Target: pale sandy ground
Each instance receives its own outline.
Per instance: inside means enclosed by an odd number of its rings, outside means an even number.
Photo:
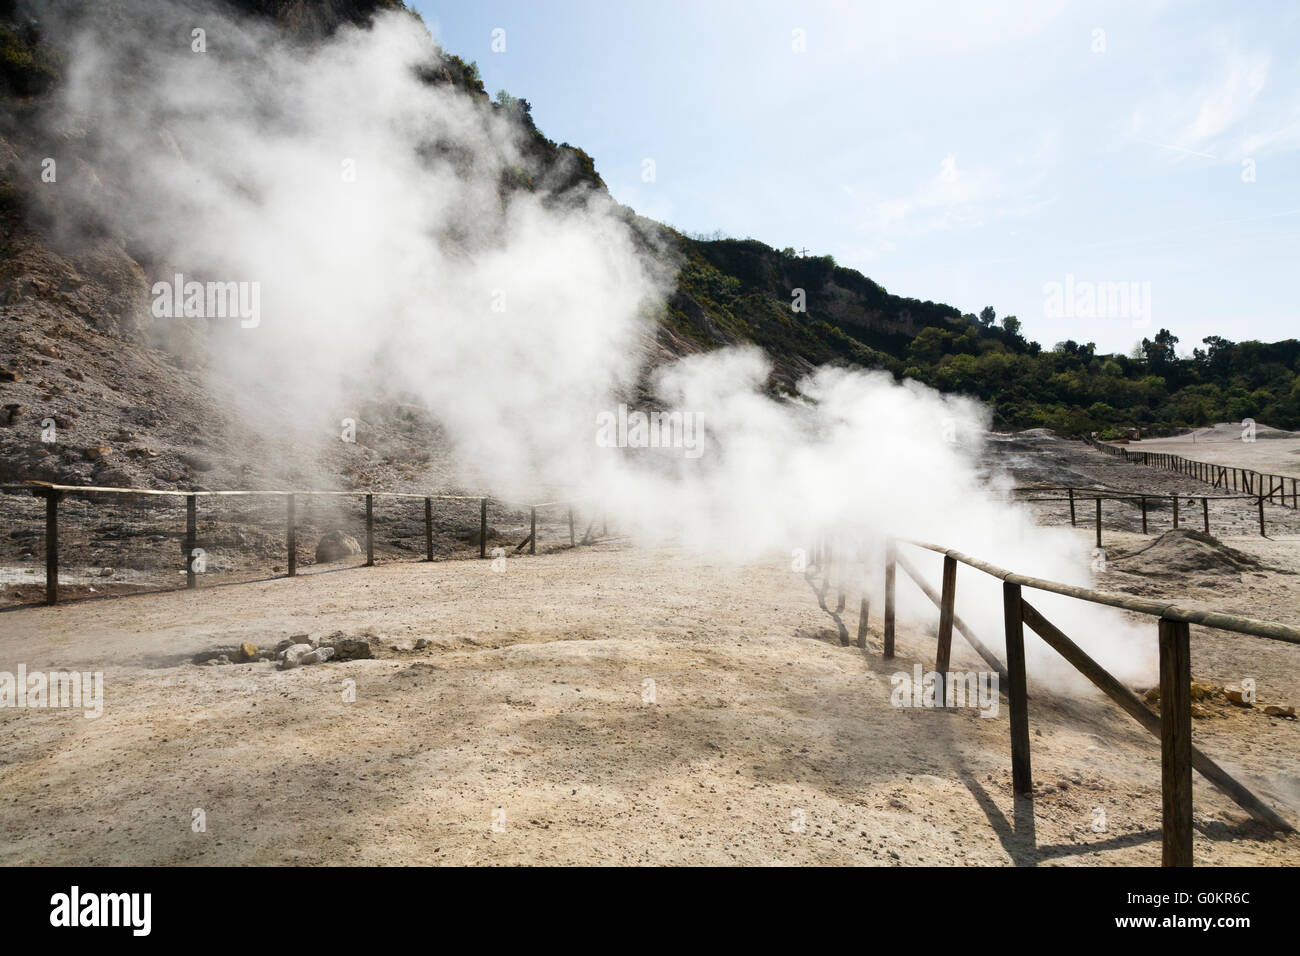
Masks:
[[[896,661],[881,660],[879,603],[875,603],[867,651],[841,646],[837,618],[820,605],[812,584],[782,561],[736,569],[684,554],[611,544],[511,560],[502,574],[485,562],[404,563],[219,588],[86,602],[0,613],[0,668],[104,670],[105,714],[95,721],[62,710],[0,710],[0,862],[11,864],[521,864],[1159,864],[1159,746],[1133,721],[1101,698],[1065,700],[1031,685],[1034,777],[1052,790],[1015,801],[1010,790],[1006,715],[890,707],[890,673],[933,661],[933,620],[901,629]],[[1196,723],[1197,741],[1273,801],[1300,795],[1300,727],[1255,711]],[[1195,859],[1201,864],[1300,864],[1300,837],[1262,833],[1232,803],[1197,778]],[[188,658],[199,651],[247,640],[264,647],[294,635],[338,632],[381,635],[381,658],[278,671],[269,663],[197,667]],[[1300,648],[1210,634],[1195,630],[1194,671],[1233,677],[1244,653],[1264,684],[1297,684]],[[1261,594],[1228,597],[1269,611],[1297,605],[1297,585],[1277,577]],[[852,592],[841,624],[855,635],[857,595]],[[979,666],[958,638],[954,666]],[[196,807],[206,814],[206,833],[191,830]],[[646,679],[654,680],[655,703],[642,701]],[[341,699],[348,679],[355,681],[356,702]]]
[[[1212,428],[1197,429],[1186,435],[1168,438],[1146,439],[1129,443],[1126,447],[1132,452],[1143,451],[1176,454],[1192,460],[1251,469],[1262,473],[1300,477],[1300,437],[1275,437],[1283,433],[1257,425],[1255,441],[1242,441],[1243,429],[1240,423],[1222,423]]]

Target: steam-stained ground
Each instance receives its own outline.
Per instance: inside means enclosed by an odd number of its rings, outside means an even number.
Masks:
[[[1005,716],[890,707],[890,674],[933,659],[932,621],[901,629],[898,659],[881,661],[878,605],[865,651],[842,645],[836,616],[819,606],[816,585],[781,562],[736,569],[682,554],[609,544],[511,560],[502,574],[485,562],[399,563],[235,586],[5,612],[0,668],[104,670],[104,715],[92,721],[69,711],[0,709],[1,862],[8,863],[566,863],[1157,864],[1159,859],[1159,748],[1131,719],[1101,699],[1066,701],[1031,687],[1034,773],[1043,789],[1034,800],[1012,800]],[[1295,818],[1300,727],[1254,709],[1195,723],[1198,743]],[[1300,863],[1300,839],[1263,833],[1223,796],[1197,780],[1197,863],[1271,865]],[[271,663],[195,666],[193,654],[247,640],[262,647],[296,636],[338,633],[379,636],[378,658],[277,671]],[[1195,630],[1194,672],[1234,676],[1245,660],[1264,688],[1296,686],[1296,648]],[[851,591],[843,627],[855,635],[857,594]],[[979,666],[959,640],[954,666]],[[1297,598],[1293,580],[1277,576],[1269,586]],[[192,832],[193,810],[205,811],[206,833]],[[341,699],[347,679],[355,680],[356,702]]]

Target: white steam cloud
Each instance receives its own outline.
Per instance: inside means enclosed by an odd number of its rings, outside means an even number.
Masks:
[[[977,459],[986,416],[981,407],[879,374],[825,368],[800,384],[800,397],[783,401],[766,394],[769,363],[756,349],[727,349],[660,366],[653,377],[661,407],[698,416],[706,432],[701,456],[600,447],[595,440],[597,416],[630,399],[653,347],[656,312],[673,282],[662,250],[648,248],[606,196],[559,202],[499,187],[503,173],[527,166],[518,125],[476,98],[416,76],[437,57],[425,27],[407,14],[381,15],[370,30],[346,28],[319,46],[291,46],[266,26],[160,3],[133,5],[150,29],[85,32],[75,44],[61,123],[86,131],[86,151],[108,187],[88,198],[132,235],[153,283],[179,272],[199,280],[261,283],[258,327],[220,326],[203,343],[208,388],[231,399],[249,428],[286,446],[330,440],[349,392],[420,403],[440,421],[466,486],[521,500],[549,493],[588,496],[641,541],[682,543],[736,561],[790,554],[826,527],[875,556],[863,572],[878,614],[883,544],[886,534],[936,541],[1038,576],[1087,585],[1089,550],[1069,532],[1043,530],[981,477]],[[1136,681],[1152,678],[1155,623],[1137,628],[1112,612],[1043,594],[1029,597],[1117,675]],[[960,570],[958,611],[994,649],[1001,646],[1001,595],[997,582],[969,569]],[[937,612],[900,574],[900,615],[931,622]],[[938,582],[938,558],[920,551],[912,558]],[[193,28],[205,29],[207,53],[190,50]]]

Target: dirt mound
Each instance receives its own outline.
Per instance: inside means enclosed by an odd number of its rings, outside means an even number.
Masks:
[[[1226,441],[1231,442],[1241,441],[1245,424],[1236,422],[1226,423],[1217,423],[1211,427],[1195,429],[1190,433],[1195,441],[1202,442]],[[1291,432],[1261,423],[1256,423],[1253,434],[1254,440],[1300,438],[1300,433]]]
[[[1239,581],[1242,572],[1263,572],[1274,570],[1251,555],[1226,545],[1211,535],[1193,530],[1181,529],[1166,532],[1145,548],[1130,554],[1111,558],[1107,569],[1156,578],[1181,578],[1192,584],[1218,583],[1224,580]]]

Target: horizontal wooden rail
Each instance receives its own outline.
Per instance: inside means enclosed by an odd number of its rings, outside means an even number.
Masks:
[[[39,494],[49,491],[93,493],[107,493],[177,497],[270,496],[365,496],[423,500],[478,501],[485,497],[502,504],[527,508],[552,507],[587,500],[590,495],[561,501],[552,501],[535,504],[492,496],[476,495],[458,495],[370,491],[310,490],[209,490],[195,491],[65,485],[39,482],[0,485],[0,492],[27,492]]]
[[[1077,493],[1072,496],[1024,499],[1030,501],[1087,501],[1099,498],[1103,500],[1126,500],[1139,501],[1144,498],[1151,501],[1157,501],[1177,498],[1191,500],[1243,500],[1255,502],[1259,496],[1251,494],[1227,495],[1205,495],[1192,492],[1100,493],[1087,489],[1074,488]],[[1067,489],[1044,488],[1040,489],[1032,488],[1012,488],[1012,492],[1023,493],[1042,491],[1066,490]]]
[[[907,540],[906,543],[950,557],[1002,580],[1027,587],[1065,595],[1083,600],[1185,623],[1194,624],[1300,645],[1300,629],[1286,625],[1252,619],[1217,611],[1182,608],[1173,604],[1099,591],[1019,574],[954,550],[928,543]]]

